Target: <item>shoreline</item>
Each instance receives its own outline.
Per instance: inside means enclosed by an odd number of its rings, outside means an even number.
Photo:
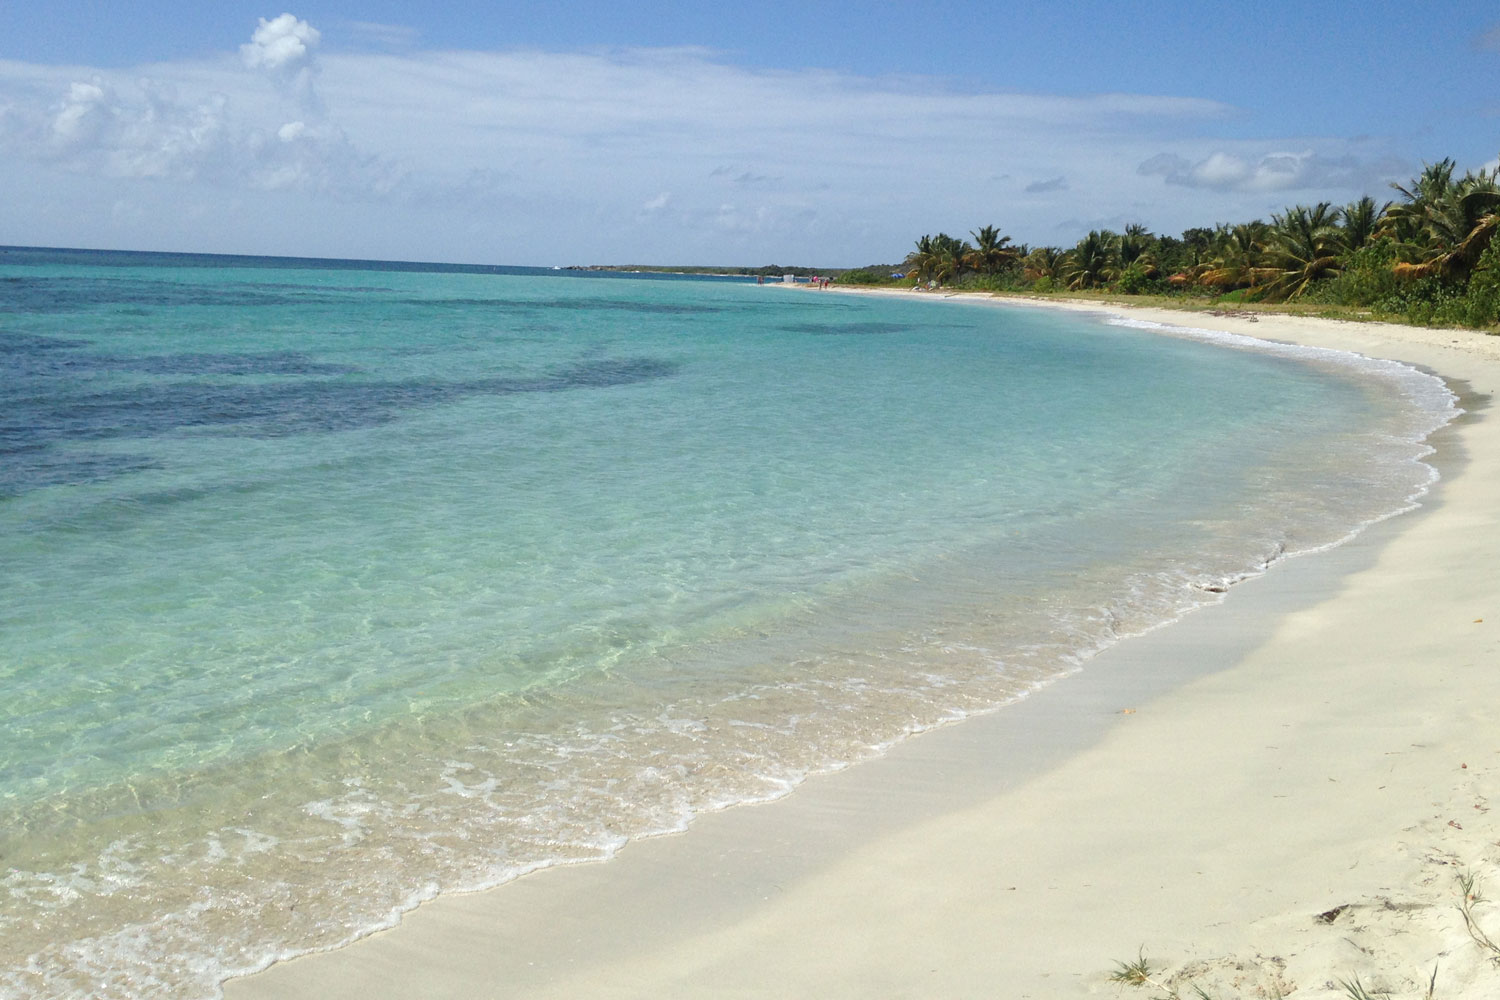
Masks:
[[[1463,929],[1452,873],[1465,865],[1500,880],[1500,822],[1488,818],[1484,795],[1500,771],[1500,680],[1489,676],[1500,618],[1495,517],[1500,489],[1500,429],[1477,411],[1500,384],[1500,339],[1475,333],[1263,315],[1255,318],[965,296],[961,299],[1014,307],[1065,308],[1400,359],[1471,385],[1470,416],[1438,433],[1443,478],[1417,511],[1373,525],[1352,541],[1237,586],[1230,600],[1104,651],[1085,670],[998,712],[926,733],[859,767],[810,779],[778,802],[701,816],[686,835],[635,841],[607,864],[548,869],[488,892],[440,898],[406,915],[400,927],[227,984],[226,996],[1058,996],[1135,993],[1107,980],[1116,963],[1143,954],[1216,995],[1347,996],[1335,980],[1359,975],[1367,988],[1421,993],[1436,960],[1438,998],[1500,991],[1500,973]],[[1500,909],[1479,908],[1481,923],[1500,934]]]

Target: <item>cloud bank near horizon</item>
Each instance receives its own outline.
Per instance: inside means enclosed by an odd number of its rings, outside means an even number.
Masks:
[[[0,216],[8,241],[57,242],[165,248],[524,262],[812,262],[836,265],[898,259],[920,233],[996,224],[1022,242],[1071,244],[1085,228],[1139,221],[1160,232],[1266,215],[1296,201],[1349,200],[1414,172],[1386,141],[1331,137],[1223,138],[1240,112],[1228,105],[1192,96],[962,92],[931,78],[874,79],[825,70],[773,71],[742,68],[701,49],[546,52],[421,51],[399,26],[376,25],[388,52],[325,52],[318,29],[289,13],[261,21],[237,53],[121,70],[0,63],[0,179],[20,194]]]

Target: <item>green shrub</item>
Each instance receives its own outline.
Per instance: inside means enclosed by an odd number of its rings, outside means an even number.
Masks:
[[[1139,263],[1131,263],[1121,274],[1116,285],[1118,291],[1126,295],[1157,294],[1163,293],[1168,289],[1166,283],[1158,279],[1150,277]]]
[[[1474,327],[1488,327],[1500,324],[1500,241],[1493,241],[1480,257],[1470,277],[1464,298],[1463,321],[1466,325]]]
[[[1475,328],[1493,327],[1500,322],[1500,244],[1493,244],[1485,251],[1467,282],[1456,282],[1432,276],[1411,280],[1398,280],[1391,269],[1397,258],[1389,240],[1379,240],[1351,254],[1342,273],[1313,287],[1304,298],[1310,302],[1367,308],[1398,321],[1416,325],[1460,326]]]
[[[1461,306],[1463,288],[1445,283],[1433,275],[1413,280],[1397,281],[1390,293],[1372,304],[1377,311],[1414,325],[1429,325],[1458,322],[1452,317]]]
[[[1303,297],[1307,302],[1360,307],[1374,306],[1396,294],[1399,286],[1391,268],[1395,261],[1394,247],[1388,239],[1381,239],[1365,246],[1349,255],[1341,273],[1329,279],[1317,282]]]
[[[956,285],[961,288],[995,292],[1008,292],[1026,289],[1025,279],[1018,269],[1010,268],[997,273],[987,274],[967,274]]]
[[[858,285],[872,285],[888,283],[890,279],[885,276],[877,274],[867,269],[857,269],[844,272],[836,277],[836,281],[841,284]]]

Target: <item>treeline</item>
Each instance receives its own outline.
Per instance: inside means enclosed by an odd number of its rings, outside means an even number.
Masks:
[[[693,274],[775,277],[791,274],[800,278],[830,273],[829,269],[804,266],[767,265],[758,267],[741,266],[667,265],[573,265],[564,269],[569,270]]]
[[[1455,162],[1446,158],[1406,184],[1391,185],[1400,197],[1382,204],[1369,197],[1341,206],[1325,203],[1292,206],[1266,220],[1189,229],[1177,237],[1156,234],[1137,224],[1119,232],[1095,229],[1071,248],[1018,246],[991,225],[970,233],[971,241],[941,233],[922,237],[897,271],[873,268],[845,272],[838,279],[845,284],[923,284],[1000,291],[1048,292],[1097,290],[1124,295],[1152,294],[1245,302],[1306,302],[1349,307],[1410,323],[1491,327],[1500,319],[1500,168],[1455,175]]]

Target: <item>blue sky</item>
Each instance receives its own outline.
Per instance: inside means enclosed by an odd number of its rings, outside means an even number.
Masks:
[[[1377,195],[1445,155],[1466,169],[1493,163],[1500,152],[1500,7],[1491,2],[1261,2],[1250,6],[1161,3],[735,5],[598,3],[304,2],[273,8],[258,4],[55,0],[10,8],[0,46],[0,243],[518,263],[802,263],[838,266],[899,259],[919,234],[996,224],[1022,242],[1069,245],[1090,228],[1140,222],[1159,232],[1266,216],[1291,204]]]

